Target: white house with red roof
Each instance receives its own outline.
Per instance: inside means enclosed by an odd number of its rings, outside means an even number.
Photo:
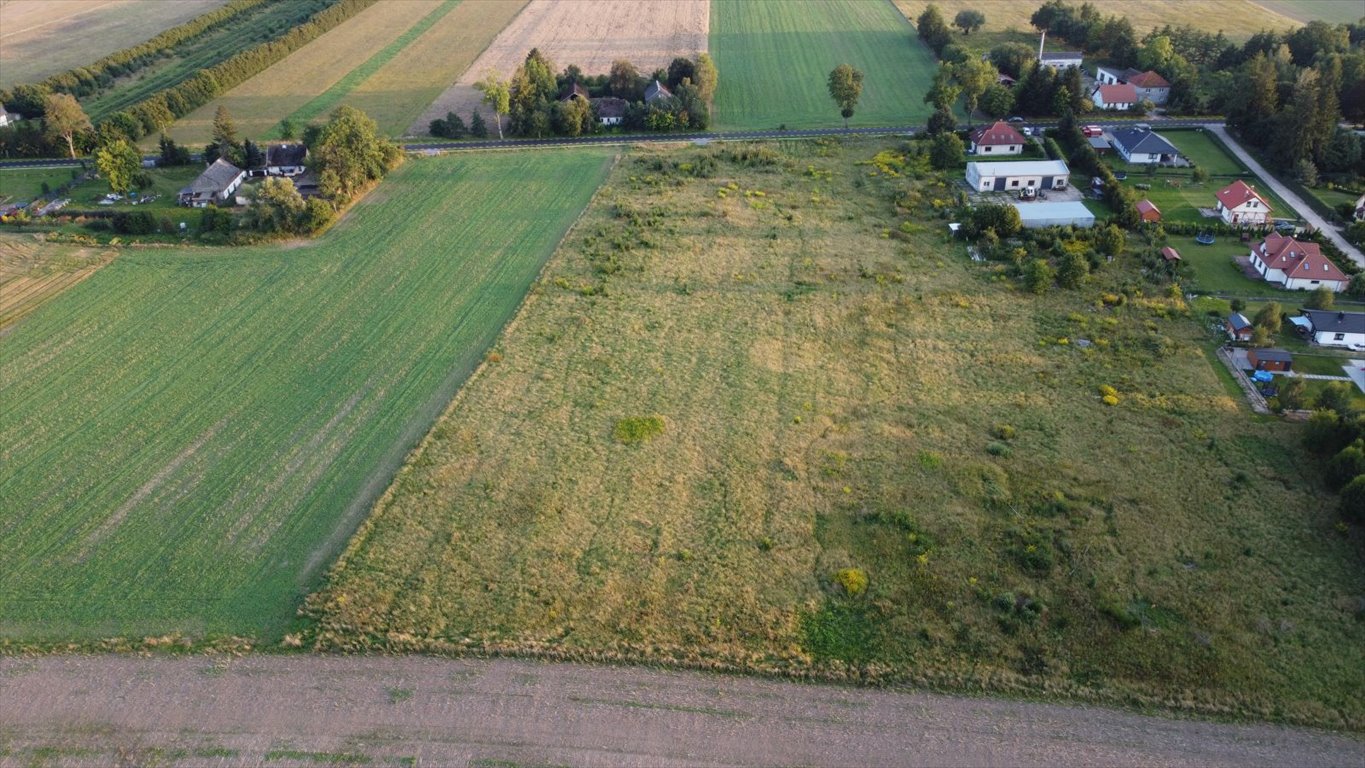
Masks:
[[[1091,98],[1096,108],[1104,110],[1125,110],[1133,108],[1138,102],[1137,91],[1132,84],[1113,84],[1111,85],[1098,85],[1092,93]]]
[[[1223,222],[1235,226],[1239,225],[1262,226],[1270,223],[1272,209],[1269,203],[1250,186],[1239,179],[1215,193],[1217,210]]]
[[[1010,155],[1017,155],[1022,153],[1026,140],[1024,136],[1017,130],[1004,121],[998,121],[993,124],[981,127],[970,134],[970,151],[975,154]]]
[[[1277,233],[1272,233],[1251,249],[1250,263],[1266,281],[1290,290],[1315,290],[1324,286],[1336,293],[1346,289],[1350,279],[1329,259],[1322,254],[1318,244],[1310,242],[1300,242]]]

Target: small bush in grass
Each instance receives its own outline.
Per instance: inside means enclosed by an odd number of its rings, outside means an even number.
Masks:
[[[665,429],[665,422],[661,416],[653,415],[644,417],[634,417],[618,420],[613,431],[613,435],[616,440],[624,444],[634,444],[646,442],[663,433]]]
[[[845,568],[836,573],[835,580],[849,596],[858,596],[866,591],[869,581],[867,574],[862,569],[852,568]]]
[[[918,460],[922,468],[929,469],[934,469],[940,467],[943,461],[942,455],[937,451],[921,451],[918,455]]]
[[[1000,457],[1008,457],[1011,453],[1009,446],[1002,442],[992,441],[986,446],[986,450],[990,455]]]
[[[1109,406],[1114,406],[1118,405],[1120,401],[1118,397],[1113,395],[1105,395],[1102,399],[1103,403]]]

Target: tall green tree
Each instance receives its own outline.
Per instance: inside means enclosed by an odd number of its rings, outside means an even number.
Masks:
[[[954,77],[961,90],[961,95],[970,127],[972,114],[976,111],[982,96],[989,87],[997,83],[998,73],[994,65],[979,58],[972,58],[954,66]]]
[[[482,92],[482,103],[494,111],[499,140],[503,138],[502,125],[502,118],[510,112],[510,86],[508,81],[502,78],[494,71],[490,70],[484,77],[475,84],[475,88]],[[474,117],[479,117],[477,111]]]
[[[269,233],[294,233],[300,231],[308,206],[293,183],[287,179],[279,177],[269,177],[252,191],[252,198],[243,217],[243,226],[258,232]]]
[[[861,71],[845,63],[837,66],[829,75],[828,88],[831,97],[839,108],[847,129],[849,120],[853,115],[862,92],[864,75]]]
[[[218,148],[220,156],[237,165],[245,163],[243,147],[239,139],[235,123],[229,111],[225,106],[220,104],[216,109],[212,125],[212,141]]]
[[[1281,330],[1282,322],[1282,309],[1278,302],[1269,302],[1258,311],[1253,319],[1253,326],[1265,329],[1267,333],[1274,334]]]
[[[132,186],[133,178],[139,171],[141,166],[141,155],[129,142],[120,138],[99,147],[96,152],[95,159],[97,169],[108,183],[112,191],[119,194],[127,193]]]
[[[369,182],[378,180],[402,160],[401,149],[380,135],[376,123],[363,112],[350,106],[343,106],[334,112],[331,120],[324,128],[312,153],[318,172],[320,192],[337,206],[350,199]]]
[[[695,66],[695,75],[694,82],[698,90],[699,97],[708,105],[712,103],[718,83],[718,71],[712,58],[709,53],[703,52],[698,55]]]
[[[46,99],[44,107],[44,123],[46,132],[52,141],[61,140],[66,143],[70,158],[76,158],[75,139],[78,135],[92,130],[91,122],[75,98],[67,93],[49,95]]]
[[[964,9],[956,14],[953,25],[962,30],[963,34],[967,35],[983,26],[985,22],[985,15],[981,12],[974,9]]]
[[[617,60],[612,63],[608,77],[608,83],[612,96],[630,101],[639,101],[642,97],[642,78],[637,69],[632,63],[626,60]]]
[[[957,83],[953,66],[947,63],[941,63],[935,75],[932,85],[923,98],[924,103],[932,105],[937,109],[951,109],[962,91],[962,87]]]
[[[962,165],[965,159],[965,147],[960,137],[956,133],[944,132],[936,135],[931,139],[929,155],[931,165],[936,169],[945,170],[954,169]]]
[[[952,38],[952,34],[939,8],[931,2],[920,15],[916,22],[917,34],[935,54],[939,54]]]

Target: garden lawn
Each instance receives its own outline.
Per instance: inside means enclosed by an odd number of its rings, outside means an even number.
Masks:
[[[0,169],[0,202],[25,202],[30,201],[44,194],[42,187],[45,182],[51,189],[55,189],[72,179],[73,169],[62,167],[60,168],[30,168]]]
[[[771,130],[785,124],[788,128],[835,127],[844,123],[826,88],[830,71],[845,62],[866,73],[862,96],[850,126],[908,125],[923,123],[933,110],[922,101],[938,66],[931,53],[915,36],[913,27],[889,3],[834,0],[827,2],[766,2],[762,0],[713,0],[711,11],[709,43],[721,77],[715,100],[714,127],[726,130]]]
[[[1254,418],[1243,401],[1231,396],[1205,354],[1208,318],[1140,275],[1136,256],[1122,255],[1079,290],[1025,295],[1001,263],[973,264],[936,209],[960,183],[903,165],[896,141],[824,141],[631,150],[565,242],[496,348],[499,361],[474,376],[412,457],[308,606],[307,645],[341,651],[512,652],[566,658],[645,661],[1061,696],[1365,728],[1365,622],[1359,621],[1362,531],[1337,528],[1336,500],[1318,483],[1318,464],[1299,448],[1303,426]],[[1117,388],[1116,405],[1101,402],[1101,385]]]
[[[15,641],[58,641],[174,633],[278,638],[294,614],[297,600],[345,540],[516,309],[545,260],[602,180],[612,158],[596,150],[413,160],[397,171],[323,238],[312,242],[235,248],[125,249],[113,263],[16,324],[0,345],[0,550],[0,636]]]
[[[1169,235],[1166,244],[1176,249],[1182,258],[1183,266],[1191,270],[1193,279],[1185,287],[1193,291],[1212,292],[1244,297],[1270,297],[1285,301],[1300,301],[1306,296],[1301,292],[1287,291],[1264,281],[1249,279],[1233,261],[1234,257],[1250,255],[1250,243],[1243,243],[1235,236],[1219,235],[1213,245],[1202,245],[1196,242],[1193,236]]]

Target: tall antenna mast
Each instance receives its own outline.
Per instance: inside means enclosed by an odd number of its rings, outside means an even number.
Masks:
[[[1044,29],[1041,34],[1038,55],[1038,59],[1041,64],[1043,54],[1045,38],[1046,38],[1046,29]]]

